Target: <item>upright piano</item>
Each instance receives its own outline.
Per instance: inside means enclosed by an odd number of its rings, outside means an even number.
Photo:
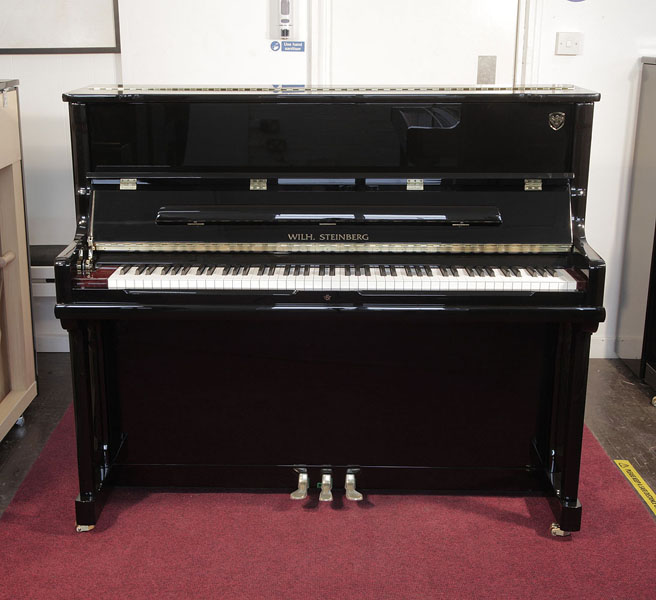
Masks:
[[[590,338],[606,315],[602,305],[605,264],[585,240],[585,215],[593,110],[598,94],[568,85],[508,89],[483,87],[327,88],[269,87],[254,88],[94,86],[68,93],[73,151],[77,229],[74,240],[56,261],[57,316],[70,334],[79,477],[76,517],[79,532],[95,526],[111,485],[168,486],[291,492],[291,498],[302,500],[318,486],[319,500],[330,501],[336,492],[355,502],[370,492],[546,495],[556,514],[550,532],[560,536],[580,529],[579,471]]]

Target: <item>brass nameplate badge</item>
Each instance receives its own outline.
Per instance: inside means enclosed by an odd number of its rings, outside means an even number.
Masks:
[[[317,235],[310,233],[292,233],[287,234],[288,240],[293,241],[369,241],[369,233],[322,233]]]

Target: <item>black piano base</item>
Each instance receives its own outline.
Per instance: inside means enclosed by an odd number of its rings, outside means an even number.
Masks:
[[[192,321],[156,318],[151,320],[111,319],[69,321],[75,391],[75,405],[81,497],[77,504],[77,525],[95,525],[109,485],[119,485],[293,491],[297,482],[293,466],[309,466],[312,485],[319,482],[321,467],[334,466],[333,487],[343,487],[346,468],[358,467],[357,488],[364,491],[512,494],[543,494],[567,499],[556,506],[556,520],[566,532],[580,529],[580,510],[576,504],[590,332],[597,323],[484,321],[469,313],[454,323],[438,311],[396,309],[383,311],[335,310],[300,310],[263,310],[249,315],[238,309]]]
[[[362,466],[330,466],[333,477],[333,492],[339,494],[343,486],[347,471],[357,470],[357,489],[364,494],[385,494],[478,495],[487,496],[547,496],[558,527],[565,532],[580,531],[582,506],[579,501],[566,501],[558,498],[545,473],[538,469],[480,469],[388,467]],[[260,467],[235,467],[215,465],[117,465],[112,467],[105,482],[96,494],[89,494],[76,498],[76,523],[81,530],[88,530],[94,527],[113,486],[148,487],[157,489],[178,490],[198,488],[218,493],[233,492],[262,493],[290,493],[295,487],[297,473],[294,466]],[[304,466],[310,478],[310,489],[320,482],[322,472],[328,465]],[[281,482],[285,482],[287,487],[281,487]]]

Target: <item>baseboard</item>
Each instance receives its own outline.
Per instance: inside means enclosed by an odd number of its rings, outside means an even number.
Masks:
[[[66,332],[62,331],[61,333],[53,334],[37,333],[35,337],[36,347],[37,352],[69,352],[69,340]]]
[[[593,336],[591,340],[590,357],[593,358],[617,358],[617,355],[615,351],[616,338],[612,337],[603,337]]]

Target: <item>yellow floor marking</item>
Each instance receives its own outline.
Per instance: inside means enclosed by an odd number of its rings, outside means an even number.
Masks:
[[[634,468],[629,461],[623,460],[614,460],[616,464],[639,494],[653,513],[656,515],[656,493],[647,485]]]

